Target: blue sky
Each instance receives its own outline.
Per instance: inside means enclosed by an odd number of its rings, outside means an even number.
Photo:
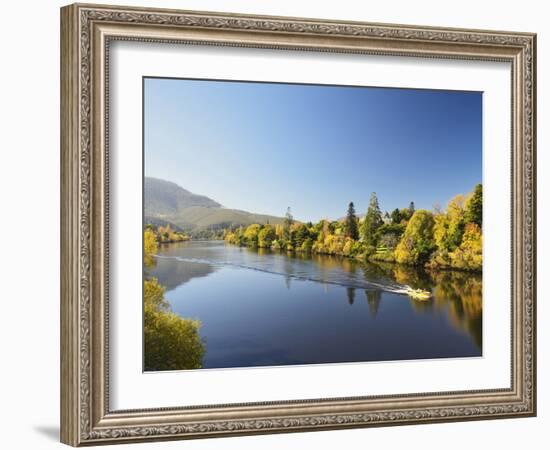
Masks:
[[[376,192],[383,211],[406,206],[413,200],[417,208],[431,209],[435,203],[444,206],[454,195],[471,191],[475,184],[482,181],[482,93],[475,92],[282,84],[145,78],[144,83],[144,154],[145,174],[175,182],[187,190],[210,197],[226,207],[282,216],[289,205],[297,219],[304,221],[344,217],[349,202],[354,201],[358,214],[366,211],[371,192]]]

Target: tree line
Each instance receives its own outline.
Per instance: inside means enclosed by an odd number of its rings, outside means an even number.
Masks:
[[[470,194],[453,196],[444,211],[438,206],[433,211],[417,209],[412,201],[407,208],[397,208],[390,212],[382,213],[376,193],[372,193],[366,214],[361,218],[357,217],[353,201],[349,203],[345,219],[336,221],[322,220],[316,223],[302,223],[294,220],[291,210],[288,207],[283,225],[253,224],[247,227],[229,228],[224,231],[224,240],[231,244],[256,248],[267,248],[277,251],[299,252],[345,256],[365,261],[384,261],[426,267],[434,269],[455,269],[475,271],[482,271],[482,185],[478,184]]]
[[[186,241],[190,239],[189,235],[181,231],[172,229],[170,224],[163,226],[156,226],[152,224],[147,224],[145,227],[145,231],[148,232],[145,236],[145,238],[150,240],[153,239],[159,243],[168,243],[181,242]]]

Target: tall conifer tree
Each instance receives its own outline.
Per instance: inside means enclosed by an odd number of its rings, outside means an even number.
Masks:
[[[358,224],[355,210],[353,201],[348,204],[348,209],[345,224],[345,228],[346,236],[356,240],[359,238]]]
[[[383,224],[382,215],[379,205],[378,199],[376,194],[377,193],[373,192],[370,197],[369,206],[364,220],[362,226],[361,234],[364,241],[367,245],[376,245],[376,239],[375,234],[379,227]]]

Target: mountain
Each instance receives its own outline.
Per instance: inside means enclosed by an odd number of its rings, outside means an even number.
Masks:
[[[165,225],[169,223],[180,229],[188,231],[198,231],[206,229],[218,229],[237,226],[247,226],[253,223],[263,224],[268,222],[272,224],[283,224],[284,218],[252,213],[245,211],[225,208],[217,202],[205,196],[195,194],[171,182],[155,178],[145,177],[144,188],[144,199],[145,223],[151,223],[157,225]]]
[[[175,183],[155,178],[145,177],[144,183],[145,203],[145,215],[156,217],[176,214],[183,209],[191,207],[219,208],[221,205],[208,197],[194,194],[182,188]]]

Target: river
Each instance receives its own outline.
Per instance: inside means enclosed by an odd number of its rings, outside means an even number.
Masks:
[[[200,334],[206,348],[202,368],[219,368],[442,358],[463,357],[478,357],[482,355],[482,275],[452,271],[430,273],[425,270],[392,264],[365,264],[336,256],[290,254],[231,246],[219,241],[193,241],[161,246],[153,267],[146,269],[146,277],[155,277],[166,289],[165,297],[174,312],[183,317],[201,321]],[[432,291],[434,297],[427,301],[414,300],[400,292],[407,285]]]

